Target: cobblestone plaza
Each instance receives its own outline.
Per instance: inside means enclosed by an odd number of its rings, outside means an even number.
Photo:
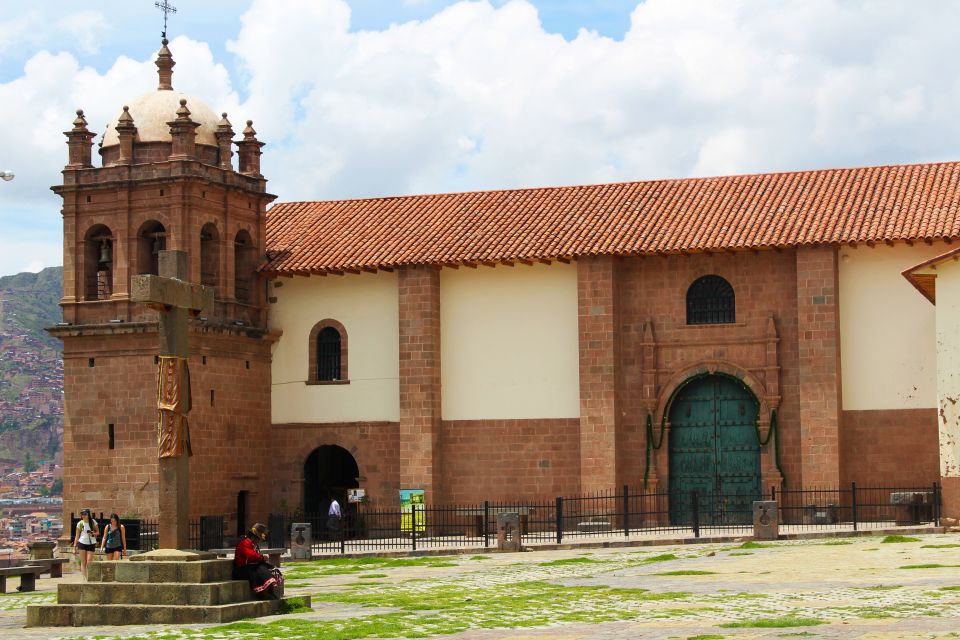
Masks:
[[[707,544],[608,549],[579,549],[465,556],[331,558],[287,565],[288,594],[312,595],[313,610],[225,626],[157,627],[109,627],[77,629],[23,629],[26,604],[53,601],[57,581],[41,579],[37,594],[0,596],[0,621],[5,639],[63,637],[210,638],[327,638],[331,639],[437,637],[465,640],[655,638],[672,639],[813,637],[818,638],[960,638],[960,536],[943,533],[917,536],[838,538],[760,543],[737,541]],[[77,574],[68,574],[63,580],[78,580]]]

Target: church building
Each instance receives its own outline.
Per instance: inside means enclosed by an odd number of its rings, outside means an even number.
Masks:
[[[423,489],[430,504],[463,504],[494,500],[541,500],[630,486],[632,491],[767,493],[773,488],[861,486],[914,487],[943,482],[946,513],[960,509],[958,410],[940,411],[960,394],[959,274],[952,242],[960,239],[960,162],[332,201],[276,203],[259,168],[262,143],[248,120],[238,139],[226,114],[218,116],[200,100],[173,90],[173,58],[165,43],[157,58],[159,89],[128,103],[103,133],[97,166],[93,160],[94,134],[80,111],[66,135],[69,154],[63,173],[64,267],[63,323],[49,331],[65,343],[65,516],[83,507],[151,517],[157,515],[156,313],[131,300],[131,276],[157,272],[157,252],[173,248],[189,254],[190,280],[215,288],[215,309],[190,321],[192,515],[225,514],[231,533],[272,512],[321,511],[328,496],[361,487],[376,504],[396,505],[399,489]]]

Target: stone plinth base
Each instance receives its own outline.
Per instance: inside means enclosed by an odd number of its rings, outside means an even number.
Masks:
[[[36,541],[28,545],[30,552],[31,559],[53,559],[54,555],[54,550],[57,545],[57,541]]]
[[[49,605],[31,605],[27,607],[27,626],[82,626],[164,624],[221,623],[280,613],[283,602],[253,600],[248,582],[231,580],[232,559],[216,559],[214,554],[164,550],[140,554],[129,560],[113,562],[93,562],[89,568],[89,583],[58,584],[58,603]]]
[[[960,519],[960,478],[952,477],[941,477],[940,481],[941,485],[941,498],[942,502],[941,511],[941,516],[956,519]]]

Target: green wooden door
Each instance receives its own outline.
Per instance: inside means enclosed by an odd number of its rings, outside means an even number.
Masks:
[[[669,456],[670,500],[671,519],[678,524],[689,524],[692,520],[692,497],[695,492],[699,496],[700,523],[705,524],[736,524],[750,522],[752,502],[760,498],[760,456],[755,427],[758,404],[752,393],[736,380],[723,376],[712,375],[695,380],[686,385],[674,400],[670,410]]]

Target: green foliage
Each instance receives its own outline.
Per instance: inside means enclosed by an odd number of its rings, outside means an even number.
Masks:
[[[900,569],[922,569],[945,568],[952,568],[960,566],[960,565],[948,565],[933,563],[927,563],[929,564],[924,564],[906,565],[898,567]]]
[[[960,544],[951,543],[949,544],[938,544],[922,545],[921,548],[943,549],[952,548],[960,548]]]
[[[680,559],[675,554],[670,553],[666,554],[661,554],[654,556],[644,558],[640,561],[643,563],[650,563],[676,560]]]
[[[453,567],[458,565],[447,558],[429,556],[421,557],[382,558],[378,557],[344,558],[325,558],[321,560],[309,562],[290,563],[285,575],[295,580],[322,576],[360,573],[378,569],[406,567]]]
[[[476,561],[486,560],[491,559],[491,556],[481,555],[474,555],[469,558],[469,560]]]
[[[897,535],[887,535],[880,543],[901,543],[918,542],[921,540],[919,538],[907,536]]]
[[[828,624],[826,621],[815,618],[801,618],[790,616],[782,616],[782,617],[758,619],[727,623],[718,625],[723,628],[780,628],[793,627],[814,626]]]
[[[753,541],[746,541],[738,547],[741,549],[755,549],[770,548],[776,546],[772,544],[760,543]]]
[[[540,566],[557,566],[577,564],[581,564],[600,563],[601,561],[586,557],[575,557],[573,558],[569,558],[561,559],[539,563]]]
[[[34,460],[29,450],[25,455],[24,459],[23,466],[25,472],[30,473],[37,470],[38,465]]]
[[[283,599],[280,604],[280,613],[282,614],[299,613],[312,611],[311,607],[307,604],[305,599],[301,597],[289,597]]]
[[[712,634],[708,634],[704,635],[700,635],[688,637],[687,640],[722,640],[726,637],[722,635]]]

